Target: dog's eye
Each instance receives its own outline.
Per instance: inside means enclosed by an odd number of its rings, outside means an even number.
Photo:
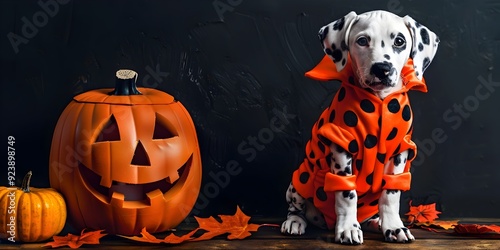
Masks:
[[[359,37],[356,41],[356,43],[360,46],[368,46],[369,42],[367,38],[362,36],[363,37]]]
[[[394,41],[394,46],[399,47],[404,46],[406,42],[404,38],[402,37],[396,37],[396,39]]]

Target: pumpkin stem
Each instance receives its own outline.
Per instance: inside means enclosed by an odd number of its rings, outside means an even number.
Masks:
[[[116,78],[115,89],[109,93],[107,94],[112,95],[139,95],[141,94],[138,90],[136,86],[136,82],[138,74],[134,71],[133,70],[121,69],[116,72]]]
[[[21,190],[24,192],[30,192],[30,184],[32,173],[32,171],[29,171],[25,176],[23,179],[21,187]]]

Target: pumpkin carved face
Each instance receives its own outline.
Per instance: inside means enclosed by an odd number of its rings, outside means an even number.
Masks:
[[[116,89],[110,93],[110,88],[91,91],[76,96],[63,112],[56,126],[52,142],[50,176],[51,186],[63,193],[68,203],[69,217],[75,227],[82,228],[105,229],[110,233],[127,235],[138,234],[145,226],[149,232],[160,232],[177,226],[187,215],[195,203],[201,183],[201,162],[196,133],[192,120],[182,104],[166,93],[154,89],[142,88],[136,89],[131,76],[125,83],[118,77]]]

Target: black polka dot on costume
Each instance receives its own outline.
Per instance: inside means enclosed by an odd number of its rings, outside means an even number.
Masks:
[[[336,110],[332,109],[329,116],[329,122],[332,123],[333,123],[333,122],[335,118],[335,111]]]
[[[341,87],[338,93],[338,101],[340,102],[344,100],[346,93],[346,91],[344,87]]]
[[[356,126],[358,122],[358,118],[356,114],[353,111],[349,110],[344,113],[344,122],[347,126],[351,127],[355,127]]]
[[[365,139],[364,142],[364,146],[369,149],[374,147],[378,144],[377,143],[378,140],[376,136],[369,134],[368,134]]]
[[[311,150],[310,155],[309,153],[309,158],[314,159],[315,158],[315,154],[314,151]]]
[[[356,159],[355,166],[357,171],[360,172],[362,168],[363,162],[363,161],[358,159],[357,161]]]
[[[385,163],[386,154],[378,153],[377,154],[377,160],[381,163]]]
[[[317,144],[320,151],[324,152],[325,151],[325,147],[323,143],[320,141],[318,141]]]
[[[398,130],[395,126],[391,131],[387,137],[387,140],[391,140],[395,138],[398,132]]]
[[[315,166],[312,162],[308,161],[309,169],[310,167],[311,171],[313,171]]]
[[[369,174],[366,178],[366,183],[370,185],[374,184],[373,183],[373,173]]]
[[[316,191],[316,197],[321,201],[325,201],[327,200],[327,196],[324,190],[324,187],[319,187]]]
[[[369,203],[370,206],[374,206],[378,205],[378,201],[380,200],[377,199]]]
[[[382,182],[381,186],[384,187],[386,185],[386,181],[383,179],[382,178]]]
[[[411,110],[409,105],[408,104],[403,108],[402,117],[404,121],[409,121],[411,118]]]
[[[330,146],[332,142],[328,139],[322,135],[318,135],[318,139],[324,144],[328,146]]]
[[[415,156],[415,151],[412,149],[408,149],[408,155],[407,159],[410,160],[412,160]]]
[[[324,119],[322,117],[318,122],[318,126],[317,124],[318,129],[322,127],[324,123]]]
[[[308,172],[302,172],[299,177],[299,179],[302,184],[306,184],[308,182],[310,175]]]
[[[362,202],[357,204],[357,208],[363,207],[364,205],[364,203]]]
[[[367,99],[365,99],[361,101],[360,104],[362,110],[367,113],[371,113],[375,111],[375,107],[372,102]]]
[[[389,102],[387,106],[389,111],[392,113],[396,113],[399,112],[400,108],[400,105],[397,99],[393,98],[395,99],[393,99]]]
[[[354,84],[355,82],[354,77],[353,76],[349,76],[348,81],[350,84]]]
[[[356,140],[352,140],[348,145],[348,149],[350,153],[354,153],[358,152],[359,148],[358,149],[358,144]]]

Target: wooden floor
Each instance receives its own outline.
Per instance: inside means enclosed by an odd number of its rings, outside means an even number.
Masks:
[[[107,236],[101,239],[101,245],[86,245],[81,248],[88,249],[200,249],[275,249],[375,249],[450,249],[454,250],[461,249],[500,249],[500,235],[464,236],[453,234],[451,230],[446,231],[442,230],[437,233],[419,229],[412,229],[412,233],[417,239],[415,242],[406,244],[402,243],[385,243],[381,234],[369,233],[365,233],[364,244],[357,246],[346,246],[333,243],[334,234],[330,231],[309,227],[305,235],[301,236],[288,236],[282,235],[277,227],[261,227],[258,232],[253,233],[249,238],[242,240],[226,240],[225,237],[220,237],[207,241],[183,243],[179,245],[151,244],[138,243],[129,240],[114,236]],[[40,248],[44,243],[36,243],[32,244],[1,244],[0,249],[33,249]],[[473,223],[490,224],[500,224],[500,219],[494,219],[490,220],[484,220]],[[178,232],[180,235],[191,230],[193,226],[186,226],[180,225]],[[157,237],[162,238],[168,234],[158,234]],[[70,249],[68,248],[58,248],[61,249]]]

